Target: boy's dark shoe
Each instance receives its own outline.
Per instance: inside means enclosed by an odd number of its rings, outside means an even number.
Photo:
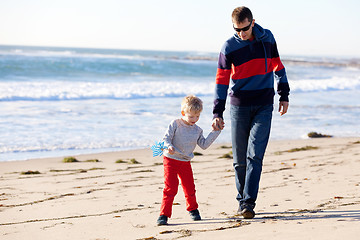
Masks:
[[[255,214],[254,210],[253,209],[250,205],[244,204],[246,205],[244,205],[240,207],[239,208],[238,213],[242,215],[244,218],[245,219],[250,219],[254,218]]]
[[[189,211],[190,217],[191,215],[192,220],[197,221],[201,220],[201,217],[199,212],[197,208],[196,210]]]
[[[157,221],[157,225],[159,226],[164,225],[168,225],[167,220],[168,222],[168,217],[164,215],[163,215],[159,216],[159,217]]]

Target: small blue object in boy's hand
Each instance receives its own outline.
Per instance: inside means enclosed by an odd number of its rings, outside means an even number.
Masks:
[[[163,153],[164,149],[166,149],[168,148],[164,146],[164,142],[156,142],[155,145],[152,146],[151,149],[153,152],[153,157],[157,156],[161,156]]]

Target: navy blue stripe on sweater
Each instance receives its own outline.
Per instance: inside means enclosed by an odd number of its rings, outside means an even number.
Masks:
[[[260,105],[264,105],[273,104],[273,98],[275,94],[273,88],[267,88],[265,89],[256,90],[248,91],[244,91],[242,90],[235,93],[230,93],[230,102],[232,105],[243,106],[249,106],[254,105],[252,106]]]
[[[233,66],[238,66],[247,62],[254,59],[264,59],[265,55],[264,48],[261,42],[255,42],[253,43],[248,45],[227,54],[228,61],[235,65]],[[271,58],[275,58],[279,57],[279,55],[277,51],[273,51],[273,53],[270,52],[271,50],[274,46],[269,42],[264,42],[264,44],[266,51],[266,56],[271,56]],[[218,60],[222,60],[224,59],[220,59]]]
[[[232,92],[237,92],[240,90],[249,91],[254,90],[258,90],[268,88],[274,88],[274,77],[273,72],[270,72],[264,75],[257,75],[250,77],[242,79],[237,80],[233,80],[234,84],[235,85],[231,88]],[[265,78],[271,80],[264,81]]]
[[[227,95],[227,91],[229,87],[229,85],[216,84],[215,87],[215,99],[226,99]]]

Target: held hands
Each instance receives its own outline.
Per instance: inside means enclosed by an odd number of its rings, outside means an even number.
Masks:
[[[287,113],[287,111],[289,106],[289,102],[284,101],[280,101],[279,103],[279,107],[278,111],[280,114],[280,116],[285,115],[283,114]]]
[[[223,129],[225,124],[222,118],[214,118],[212,124],[212,128],[214,131],[218,131]]]

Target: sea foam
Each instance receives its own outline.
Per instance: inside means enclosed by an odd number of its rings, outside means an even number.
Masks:
[[[120,81],[118,82],[94,82],[74,81],[70,82],[66,81],[34,81],[0,82],[0,101],[51,101],[74,100],[103,99],[129,99],[167,97],[176,97],[189,94],[190,93],[198,95],[212,95],[214,90],[214,81],[211,79],[200,81],[192,81],[151,81],[129,82]],[[291,92],[303,92],[326,91],[360,89],[360,77],[351,79],[338,77],[332,77],[328,79],[309,79],[290,81]]]

